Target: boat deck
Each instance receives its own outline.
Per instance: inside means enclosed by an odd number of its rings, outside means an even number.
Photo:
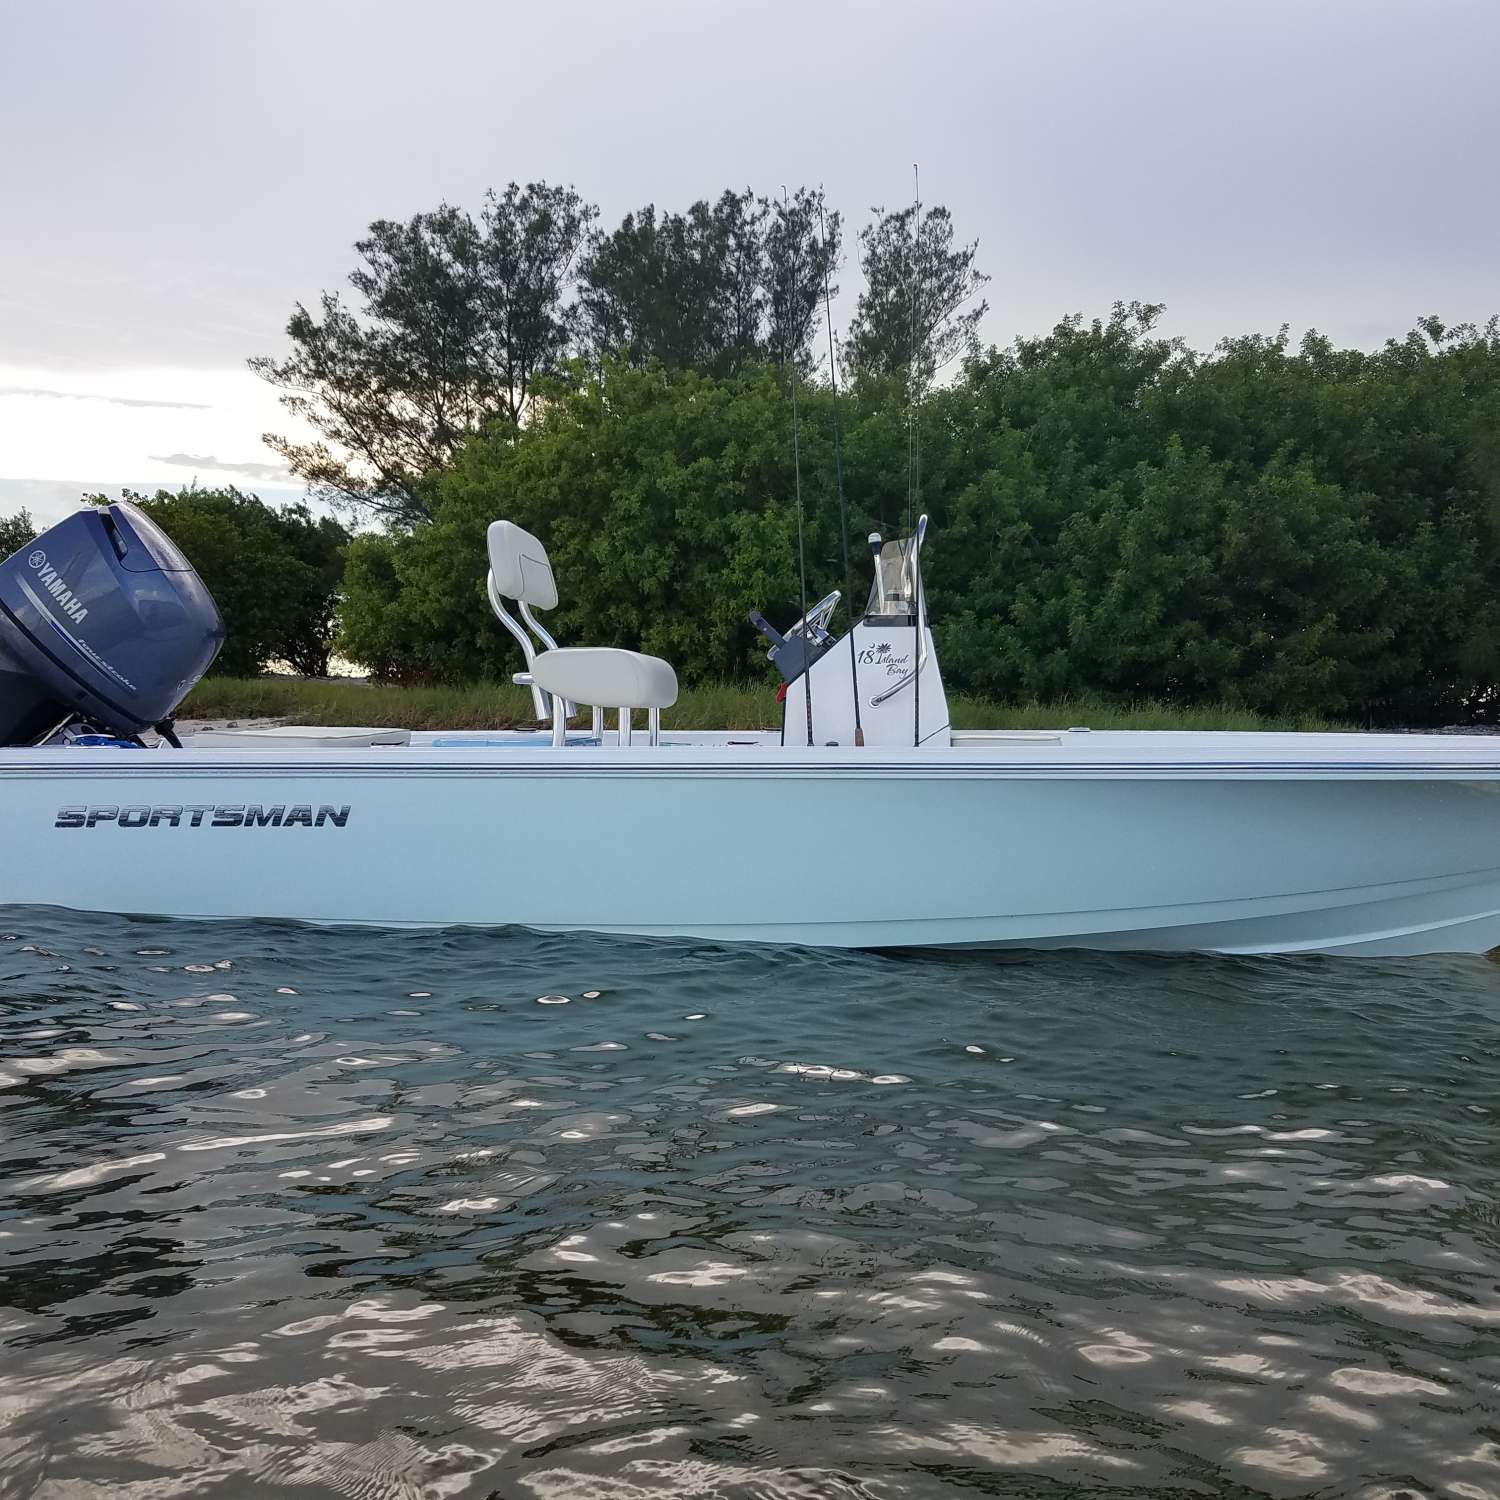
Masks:
[[[428,764],[552,768],[588,763],[669,771],[695,766],[736,764],[763,771],[775,768],[920,769],[1029,774],[1453,775],[1487,780],[1500,777],[1500,734],[1332,733],[1209,731],[1096,731],[1080,727],[1051,730],[966,730],[953,732],[948,742],[914,746],[784,745],[778,731],[664,731],[660,745],[651,746],[639,730],[626,748],[612,727],[597,737],[582,731],[570,732],[565,747],[555,747],[547,729],[399,731],[292,726],[190,735],[185,742],[188,755],[256,762],[280,757],[383,766]]]
[[[666,731],[656,747],[639,730],[628,747],[621,747],[616,731],[570,733],[565,747],[555,747],[547,730],[395,731],[370,728],[284,725],[185,731],[183,751],[124,749],[112,744],[0,749],[0,773],[177,773],[234,767],[272,772],[306,767],[325,772],[526,772],[552,774],[589,768],[647,774],[742,772],[746,774],[959,775],[1039,777],[1287,777],[1426,778],[1500,781],[1500,736],[1485,734],[1415,734],[1200,731],[1095,731],[1073,727],[1051,731],[957,731],[945,742],[916,746],[784,745],[777,731]]]

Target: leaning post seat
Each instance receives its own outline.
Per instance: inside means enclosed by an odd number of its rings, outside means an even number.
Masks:
[[[546,548],[531,533],[504,520],[491,523],[486,536],[488,560],[487,594],[493,613],[521,647],[528,671],[515,677],[513,681],[530,689],[537,718],[544,721],[555,716],[553,706],[531,677],[529,670],[537,652],[530,630],[550,649],[558,644],[531,612],[533,605],[540,610],[554,609],[559,599]],[[525,626],[510,613],[504,602],[508,598],[516,601]],[[563,705],[564,718],[571,712],[571,705]]]
[[[496,588],[501,595],[540,609],[549,610],[557,606],[558,596],[555,579],[545,547],[535,536],[510,522],[499,520],[490,525],[487,532],[487,546],[490,566]]]
[[[561,648],[530,611],[553,609],[559,600],[555,579],[545,547],[534,535],[503,519],[491,524],[486,534],[489,561],[488,594],[494,613],[521,645],[529,669],[515,680],[531,688],[539,718],[545,718],[550,707],[554,745],[566,743],[566,721],[575,703],[593,707],[596,733],[602,724],[601,709],[614,706],[619,712],[619,743],[631,744],[630,710],[648,710],[650,744],[659,744],[661,710],[676,703],[679,688],[672,666],[662,659],[619,648]],[[504,599],[516,599],[522,620],[548,648],[538,653],[529,634],[504,606]]]
[[[536,683],[556,699],[617,708],[619,715],[619,738],[622,746],[631,743],[630,710],[648,710],[650,744],[660,743],[660,711],[675,704],[679,686],[673,668],[663,659],[620,648],[556,648],[536,655],[531,670]]]

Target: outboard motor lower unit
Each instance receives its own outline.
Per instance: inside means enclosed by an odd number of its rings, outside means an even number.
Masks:
[[[224,625],[209,591],[180,551],[141,510],[124,502],[75,512],[0,565],[0,746],[39,744],[73,718],[128,739],[164,722],[211,664],[224,639]]]

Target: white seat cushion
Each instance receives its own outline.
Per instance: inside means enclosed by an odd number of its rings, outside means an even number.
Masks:
[[[601,647],[597,648],[561,648],[538,653],[531,666],[531,675],[538,686],[560,698],[593,706],[656,709],[669,707],[677,701],[678,685],[672,666],[662,659],[622,649]]]
[[[542,610],[556,608],[558,597],[555,580],[546,549],[535,536],[510,522],[501,520],[491,523],[487,532],[487,549],[495,586],[500,595]]]

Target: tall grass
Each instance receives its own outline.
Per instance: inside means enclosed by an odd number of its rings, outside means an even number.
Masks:
[[[529,693],[510,684],[482,683],[460,686],[381,686],[272,677],[251,679],[211,677],[198,684],[179,711],[184,719],[229,719],[272,718],[313,725],[471,729],[527,726],[535,722]],[[1340,727],[1312,716],[1269,717],[1226,705],[1178,707],[1147,701],[1123,706],[1085,697],[1006,704],[958,696],[949,702],[954,727],[976,729],[1052,729],[1083,725],[1095,729],[1218,730],[1320,730]],[[780,724],[780,708],[770,687],[725,682],[685,689],[676,705],[662,716],[668,729],[773,729]]]
[[[1091,697],[1065,697],[1046,702],[1034,699],[1018,704],[1002,704],[974,698],[958,697],[950,701],[951,718],[955,728],[986,729],[1053,729],[1085,726],[1093,730],[1272,731],[1312,732],[1345,729],[1354,727],[1311,714],[1265,716],[1248,709],[1225,704],[1182,706],[1144,700],[1122,705]]]
[[[348,725],[421,729],[510,727],[527,723],[532,716],[530,693],[511,685],[494,683],[456,686],[384,686],[278,677],[246,679],[213,676],[198,683],[179,710],[179,717],[199,719],[277,718],[312,725]]]

